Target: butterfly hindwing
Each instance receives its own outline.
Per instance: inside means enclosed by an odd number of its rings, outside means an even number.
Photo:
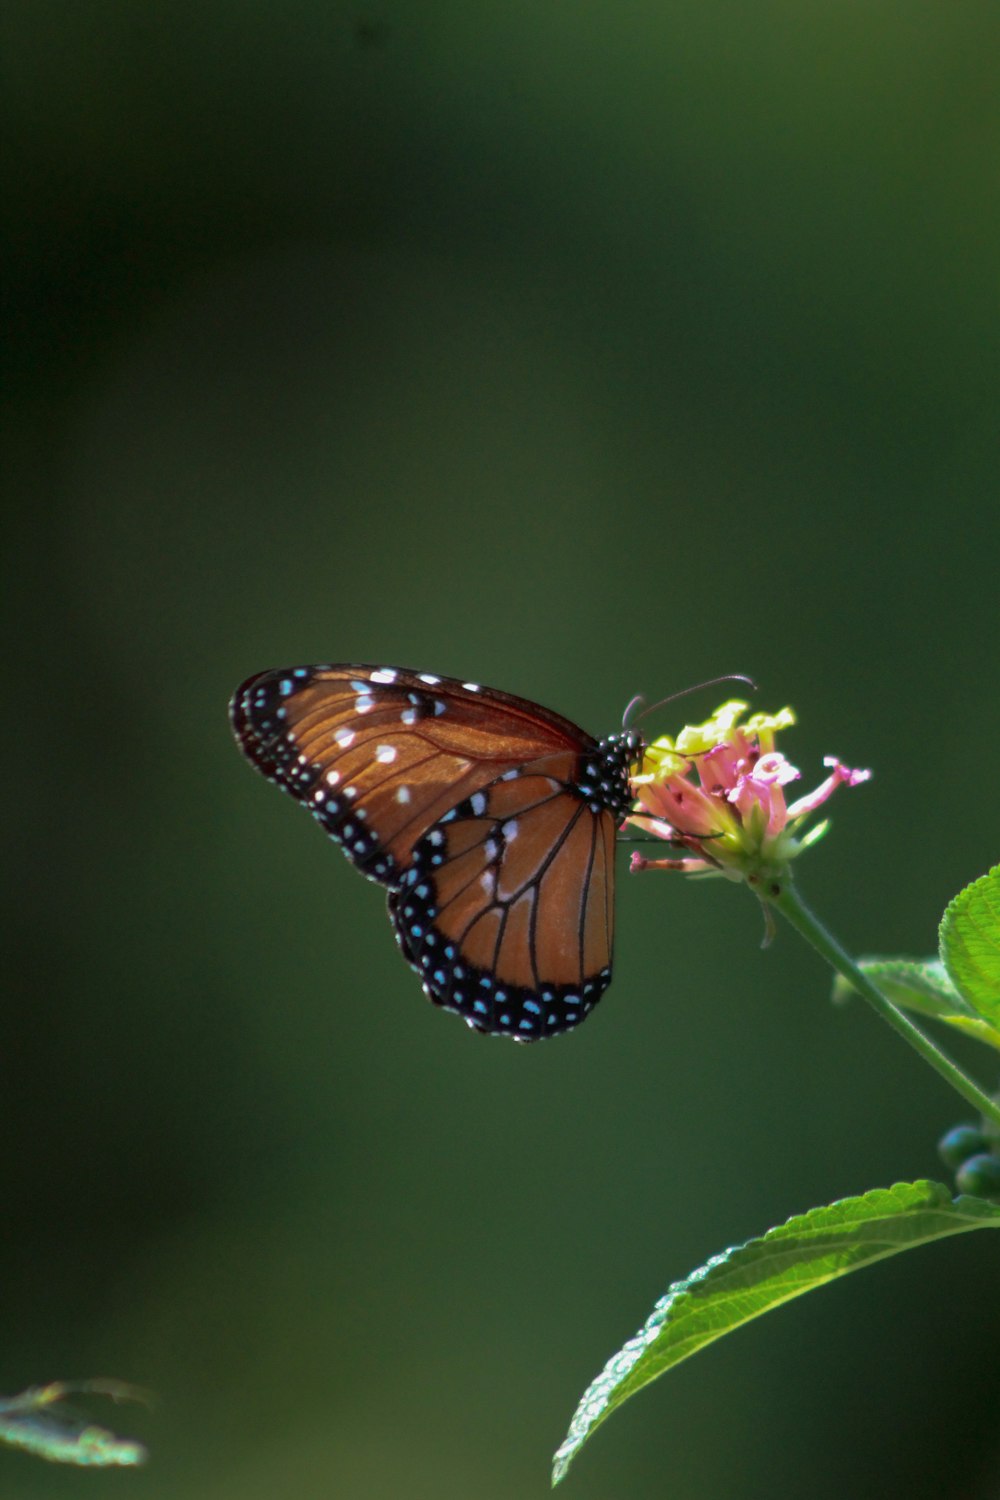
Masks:
[[[613,944],[614,820],[606,807],[594,806],[570,785],[529,766],[502,778],[455,807],[416,844],[412,865],[389,898],[390,915],[405,956],[420,975],[431,1000],[461,1014],[477,1029],[529,1041],[567,1029],[583,1020],[610,982]]]

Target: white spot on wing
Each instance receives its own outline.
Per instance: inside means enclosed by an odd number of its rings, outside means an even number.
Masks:
[[[508,843],[513,841],[518,836],[519,830],[518,820],[511,819],[502,824],[501,828],[501,832],[504,838]]]
[[[355,707],[357,712],[361,714],[369,712],[374,706],[375,700],[370,696],[359,696],[356,701]]]
[[[470,805],[474,814],[478,816],[484,812],[486,807],[486,795],[482,792],[476,792],[470,799]]]
[[[419,674],[419,680],[430,685],[437,685],[441,680],[438,676],[431,674]]]
[[[344,748],[349,747],[354,740],[355,732],[345,727],[341,727],[336,730],[333,737],[337,744]]]
[[[384,763],[390,763],[397,757],[397,750],[395,746],[385,744],[381,744],[376,747],[375,757],[377,761]]]
[[[396,669],[382,668],[371,673],[371,681],[376,683],[389,684],[395,682],[397,675]]]
[[[417,716],[415,709],[410,708],[402,711],[400,717],[402,722],[407,725],[411,725],[416,722]]]
[[[401,804],[407,804],[410,800],[410,789],[406,786],[401,786],[397,789],[396,796],[396,801]]]
[[[475,693],[481,691],[480,685],[475,683],[467,682],[463,684],[463,688],[467,691]]]

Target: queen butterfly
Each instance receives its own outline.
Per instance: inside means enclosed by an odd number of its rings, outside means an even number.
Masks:
[[[642,737],[633,729],[597,742],[567,719],[531,701],[473,684],[401,668],[324,664],[268,671],[251,676],[235,693],[229,710],[236,741],[255,768],[303,804],[365,876],[388,887],[388,911],[397,941],[433,1003],[461,1015],[473,1029],[528,1042],[569,1029],[584,1019],[612,980],[615,828],[632,806],[628,773],[643,751]]]

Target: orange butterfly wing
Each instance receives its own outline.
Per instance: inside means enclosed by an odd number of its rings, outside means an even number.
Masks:
[[[634,733],[598,743],[570,722],[532,702],[490,689],[396,667],[297,667],[255,675],[236,692],[231,711],[236,740],[256,768],[303,803],[363,873],[389,887],[389,911],[402,949],[434,1002],[461,1013],[474,1028],[530,1040],[566,1029],[584,1017],[611,980],[615,823],[629,807],[628,768],[640,751]]]
[[[413,864],[389,899],[390,913],[404,954],[423,979],[430,999],[462,1014],[476,1028],[529,1041],[570,1028],[584,1018],[610,983],[613,947],[615,822],[610,811],[578,797],[574,787],[530,766],[479,791],[448,814],[415,848]]]

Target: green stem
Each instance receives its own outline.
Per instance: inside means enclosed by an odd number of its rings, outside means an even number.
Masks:
[[[789,877],[764,897],[872,1006],[932,1067],[983,1116],[1000,1126],[1000,1106],[982,1090],[929,1038],[895,1005],[884,996],[802,901]]]

